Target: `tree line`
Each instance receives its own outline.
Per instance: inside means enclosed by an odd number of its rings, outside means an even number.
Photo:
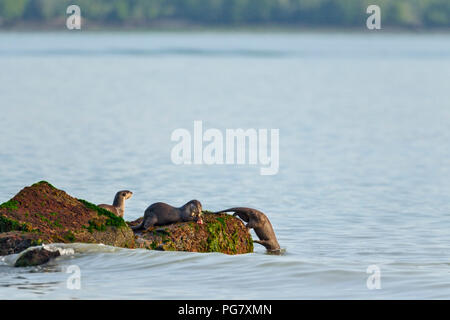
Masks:
[[[196,25],[219,26],[284,25],[301,25],[315,27],[347,27],[364,26],[367,17],[366,8],[372,4],[380,5],[382,17],[382,25],[387,26],[411,28],[450,28],[450,0],[0,0],[0,26],[13,26],[26,23],[40,23],[44,24],[60,19],[65,19],[67,7],[72,4],[80,6],[83,19],[97,25],[107,25],[148,26],[163,22],[179,22]]]

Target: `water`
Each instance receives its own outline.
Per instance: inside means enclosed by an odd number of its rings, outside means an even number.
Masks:
[[[449,248],[450,208],[450,89],[450,36],[371,33],[352,34],[212,33],[105,33],[63,32],[59,33],[0,33],[0,174],[1,180],[0,201],[6,201],[25,186],[44,179],[72,195],[97,203],[110,202],[117,189],[131,189],[135,195],[127,202],[126,219],[138,218],[149,204],[160,200],[178,206],[193,198],[201,200],[205,209],[216,210],[234,206],[247,206],[261,209],[271,219],[281,246],[287,250],[284,256],[265,255],[263,247],[256,245],[254,253],[239,256],[121,249],[98,245],[70,245],[76,253],[65,255],[43,267],[16,269],[11,267],[15,256],[2,257],[0,263],[0,298],[95,299],[159,299],[308,299],[450,298]],[[280,169],[276,176],[260,176],[258,166],[176,166],[171,161],[171,133],[178,128],[193,130],[193,120],[202,120],[205,128],[280,128]],[[71,264],[81,269],[81,290],[70,290],[65,286],[70,275],[66,271]],[[381,290],[369,290],[366,284],[370,264],[380,267]]]

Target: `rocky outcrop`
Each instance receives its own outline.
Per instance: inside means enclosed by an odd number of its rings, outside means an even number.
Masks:
[[[29,233],[21,231],[13,231],[9,232],[0,233],[0,256],[18,253],[30,247],[40,245],[42,241],[37,233]]]
[[[14,267],[28,267],[40,265],[44,264],[48,262],[52,259],[57,257],[61,255],[58,250],[54,251],[48,250],[44,248],[39,247],[27,251],[22,254],[16,261]]]
[[[9,201],[0,205],[0,254],[9,253],[17,253],[31,246],[43,243],[70,243],[74,242],[93,243],[101,243],[114,246],[130,248],[134,248],[134,235],[123,219],[104,209],[98,207],[84,200],[73,198],[64,191],[57,189],[47,182],[42,181],[22,190]]]
[[[156,226],[144,231],[136,231],[136,246],[142,248],[167,251],[213,252],[220,252],[228,254],[240,254],[253,252],[253,242],[251,236],[241,220],[227,214],[217,214],[204,212],[203,219],[203,224],[200,225],[194,222],[180,222],[165,226]],[[143,218],[128,223],[132,226],[140,224]]]
[[[123,219],[104,209],[84,200],[74,198],[63,191],[56,188],[46,181],[42,181],[23,189],[10,200],[0,205],[0,255],[5,255],[18,253],[30,247],[43,244],[58,243],[100,243],[113,246],[127,248],[142,248],[154,250],[163,250],[201,252],[220,252],[228,254],[237,254],[253,252],[253,242],[250,234],[241,220],[227,214],[215,214],[204,211],[203,226],[193,222],[185,222],[152,228],[148,230],[134,233],[129,226],[139,224],[141,219],[127,223]]]

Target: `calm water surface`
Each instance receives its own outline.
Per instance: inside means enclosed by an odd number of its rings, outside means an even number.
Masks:
[[[193,198],[201,200],[205,209],[215,210],[233,206],[255,207],[265,212],[272,221],[280,243],[287,253],[282,256],[265,255],[262,247],[256,245],[254,253],[236,256],[120,249],[99,245],[70,245],[76,253],[62,256],[44,267],[19,269],[11,268],[15,256],[0,257],[0,298],[97,299],[171,298],[188,299],[268,299],[341,298],[347,299],[396,298],[450,298],[450,146],[450,35],[340,34],[155,33],[66,33],[0,33],[0,203],[8,200],[23,187],[44,179],[73,195],[97,203],[110,202],[116,190],[127,188],[135,193],[127,203],[126,218],[130,220],[141,216],[148,205],[157,201],[180,205]],[[280,169],[276,176],[260,176],[258,166],[176,166],[171,161],[171,133],[178,128],[193,130],[193,120],[202,120],[205,128],[280,128]],[[81,268],[81,290],[67,290],[67,268],[72,264]],[[381,272],[381,290],[369,290],[366,285],[369,265],[377,265]]]

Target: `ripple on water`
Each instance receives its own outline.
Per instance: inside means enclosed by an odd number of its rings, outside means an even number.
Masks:
[[[448,35],[391,35],[372,38],[370,47],[364,35],[298,34],[209,34],[181,33],[97,34],[81,35],[75,40],[56,34],[0,34],[0,53],[8,57],[0,60],[0,70],[9,77],[0,77],[1,99],[9,103],[7,116],[0,127],[0,202],[8,200],[22,187],[44,179],[72,195],[97,203],[109,203],[118,189],[131,189],[135,195],[127,202],[126,219],[140,217],[149,204],[159,201],[180,205],[193,198],[201,200],[205,209],[216,210],[234,206],[248,206],[260,209],[270,217],[280,243],[288,251],[282,256],[265,255],[262,246],[255,246],[255,253],[237,256],[131,250],[95,245],[72,245],[76,254],[63,256],[42,267],[18,269],[12,267],[14,257],[2,257],[0,261],[0,297],[66,299],[112,298],[264,299],[281,298],[449,298],[448,271],[450,168],[448,149],[450,118],[446,102],[450,101],[448,85],[450,43]],[[174,142],[169,139],[176,128],[193,129],[193,115],[204,122],[204,129],[255,128],[280,128],[280,170],[276,176],[260,176],[258,166],[177,166],[169,159]],[[65,272],[70,265],[80,266],[82,290],[68,290],[65,285],[69,275]],[[367,290],[367,267],[374,264],[381,268],[381,290]],[[111,90],[118,82],[113,79],[126,79],[127,90]],[[73,50],[70,59],[64,50],[74,45],[83,48],[83,52]],[[66,77],[75,60],[77,64],[77,77]],[[112,39],[122,47],[108,52]],[[16,57],[10,53],[11,45],[20,53],[30,53]],[[371,70],[371,81],[365,81],[367,70]],[[72,100],[73,92],[83,92]]]

